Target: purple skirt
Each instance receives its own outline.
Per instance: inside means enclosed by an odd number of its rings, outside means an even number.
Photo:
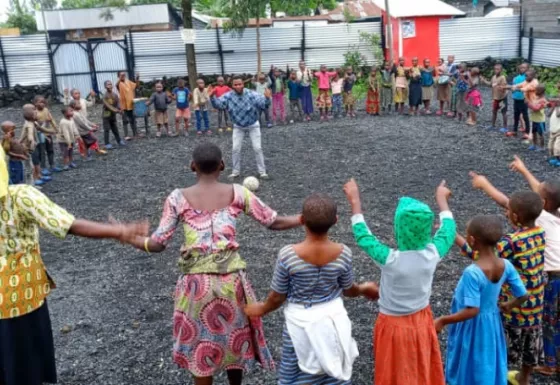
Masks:
[[[313,100],[311,88],[310,86],[305,87],[305,86],[301,88],[301,97],[303,113],[307,115],[311,115],[313,112]]]

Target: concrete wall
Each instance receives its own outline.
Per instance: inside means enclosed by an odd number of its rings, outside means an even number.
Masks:
[[[523,0],[522,5],[523,21],[523,25],[525,36],[528,36],[530,27],[533,27],[534,37],[543,38],[560,38],[560,26],[558,23],[558,17],[560,17],[560,1],[556,0]]]

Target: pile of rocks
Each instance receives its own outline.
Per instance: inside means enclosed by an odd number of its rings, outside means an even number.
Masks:
[[[18,107],[31,102],[36,95],[41,95],[45,97],[49,100],[54,99],[53,89],[51,85],[45,85],[23,86],[17,85],[12,88],[7,89],[7,88],[0,89],[0,107]]]

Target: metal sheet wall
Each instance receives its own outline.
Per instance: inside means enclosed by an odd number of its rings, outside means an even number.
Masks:
[[[83,95],[87,95],[92,88],[92,83],[88,55],[86,49],[86,43],[67,43],[63,44],[52,44],[52,49],[54,53],[53,60],[56,74],[57,88],[61,94],[65,89],[78,88]]]
[[[508,59],[516,58],[518,54],[520,30],[520,21],[518,16],[509,16],[511,17],[488,18],[480,17],[440,20],[439,32],[440,40],[440,57],[446,57],[449,55],[455,55],[458,61],[473,61],[482,60],[489,56],[497,58]]]
[[[532,63],[537,65],[541,65],[547,67],[555,67],[560,66],[560,39],[533,39],[533,50]]]
[[[2,37],[2,42],[10,84],[12,87],[18,84],[24,86],[28,85],[51,84],[51,73],[50,64],[46,42],[44,35],[25,35],[27,36],[9,37]]]
[[[158,79],[164,77],[168,77],[185,76],[187,72],[186,67],[186,59],[185,48],[179,31],[165,31],[163,32],[144,32],[132,33],[132,43],[134,51],[135,71],[139,73],[143,79]]]
[[[113,77],[116,77],[118,71],[127,71],[126,53],[123,47],[125,47],[122,42],[111,41],[109,42],[105,42],[93,43],[93,49],[95,68],[98,72],[110,71],[115,72]]]
[[[525,37],[523,37],[522,40],[522,57],[524,58],[528,58],[529,52],[529,38]]]

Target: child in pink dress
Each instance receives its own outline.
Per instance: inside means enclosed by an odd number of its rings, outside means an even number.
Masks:
[[[325,65],[321,65],[319,72],[315,72],[314,75],[318,80],[318,84],[319,94],[317,100],[317,105],[320,111],[320,120],[323,121],[328,118],[328,111],[332,104],[331,98],[329,94],[330,90],[330,84],[333,77],[337,75],[337,72],[334,71],[330,72],[327,71],[327,67]]]
[[[468,118],[466,124],[473,126],[477,124],[477,113],[481,110],[482,106],[482,99],[481,94],[479,90],[480,80],[480,71],[478,67],[473,67],[470,72],[470,75],[468,79],[469,87],[466,97],[468,108],[467,114]]]

